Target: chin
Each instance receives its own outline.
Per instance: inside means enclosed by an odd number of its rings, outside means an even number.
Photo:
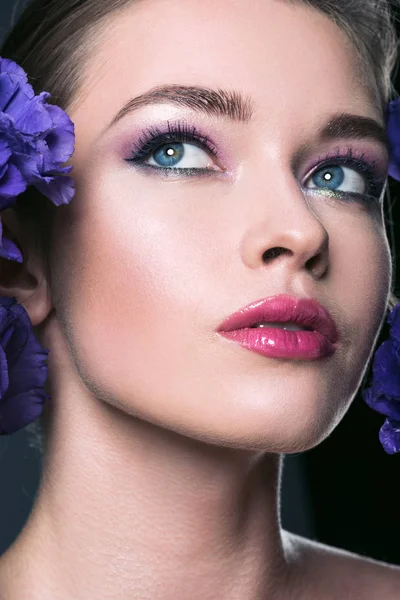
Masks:
[[[326,439],[342,419],[351,401],[345,406],[335,406],[328,398],[323,406],[317,402],[303,402],[298,398],[297,405],[293,402],[286,406],[282,403],[269,404],[265,402],[265,397],[255,404],[254,395],[252,404],[243,402],[239,409],[231,399],[229,411],[223,410],[219,402],[210,403],[213,408],[199,414],[191,410],[191,422],[184,422],[181,418],[179,423],[156,423],[174,432],[194,440],[220,447],[260,452],[291,454],[310,450]],[[221,410],[215,410],[218,405]]]

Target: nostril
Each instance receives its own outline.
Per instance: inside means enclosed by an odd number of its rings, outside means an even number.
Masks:
[[[325,264],[323,260],[321,260],[321,256],[319,254],[310,258],[306,263],[306,267],[308,271],[316,275],[318,271],[320,277],[324,276],[326,273],[328,269],[328,262]]]
[[[319,261],[319,257],[317,256],[312,256],[306,263],[306,267],[310,270],[312,270],[318,262]]]
[[[281,247],[275,247],[268,250],[263,253],[263,261],[266,262],[281,255],[283,253],[288,252],[288,249]]]

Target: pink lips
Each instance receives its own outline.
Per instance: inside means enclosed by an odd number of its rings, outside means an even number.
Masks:
[[[217,331],[220,335],[238,343],[248,349],[265,356],[279,358],[288,358],[300,360],[312,360],[333,354],[336,350],[336,344],[339,338],[335,323],[325,308],[314,299],[304,298],[297,298],[284,294],[257,301],[245,307],[229,317],[220,325]],[[263,322],[272,323],[292,324],[309,329],[296,331],[280,328],[266,327],[254,328],[254,326]]]

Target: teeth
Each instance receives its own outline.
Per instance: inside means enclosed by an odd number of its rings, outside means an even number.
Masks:
[[[285,323],[285,324],[281,322],[277,323],[272,323],[262,322],[252,327],[257,328],[262,328],[266,327],[271,328],[280,328],[286,330],[298,331],[301,330],[306,330],[306,328],[290,323]]]

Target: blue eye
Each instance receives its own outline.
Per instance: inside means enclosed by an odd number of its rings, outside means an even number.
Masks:
[[[196,144],[186,143],[178,141],[171,141],[160,145],[155,148],[144,162],[145,164],[156,167],[171,170],[175,168],[191,170],[200,169],[216,170],[217,166],[206,151],[202,149]]]
[[[176,165],[183,157],[185,153],[184,144],[180,143],[170,143],[160,146],[153,154],[154,163],[159,165],[163,167],[171,167]]]
[[[169,123],[166,131],[156,127],[152,127],[145,131],[133,151],[133,155],[126,161],[145,169],[151,169],[153,173],[158,171],[164,176],[168,175],[180,177],[184,176],[205,175],[225,171],[222,167],[218,165],[218,152],[216,147],[207,136],[202,135],[195,127],[180,122],[173,124]]]
[[[308,179],[305,185],[306,189],[318,189],[335,192],[348,193],[360,195],[364,195],[368,193],[369,185],[367,179],[355,169],[339,165],[327,165],[315,171]]]

